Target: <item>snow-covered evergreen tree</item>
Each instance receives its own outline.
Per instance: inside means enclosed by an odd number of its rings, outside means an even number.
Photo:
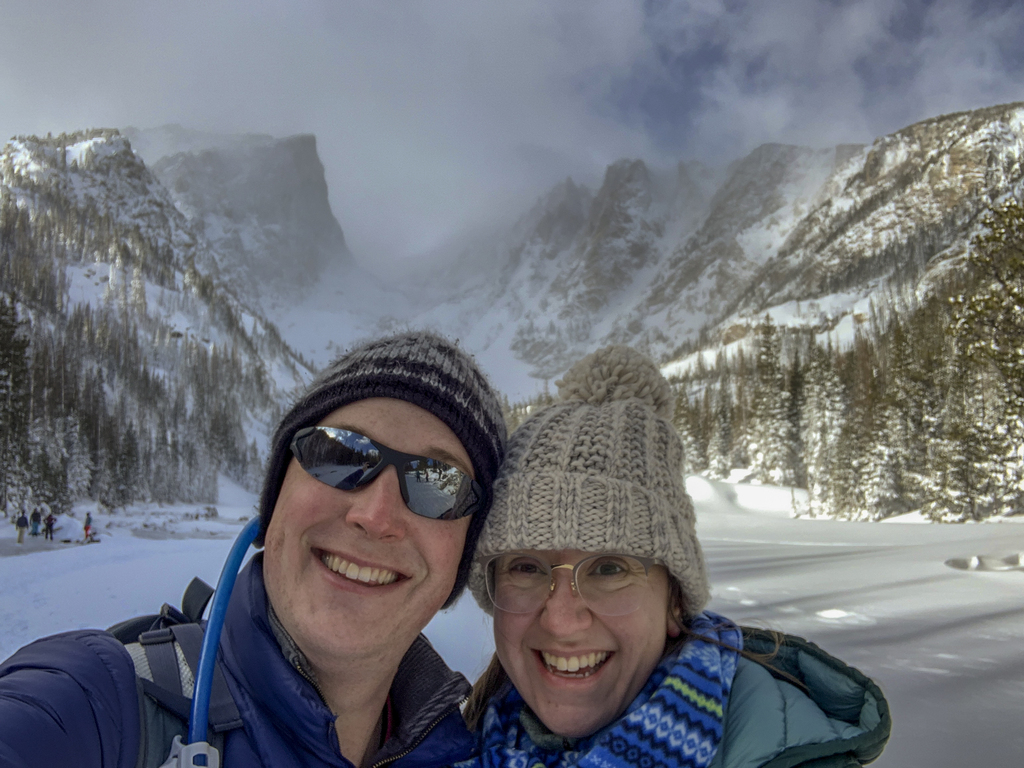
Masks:
[[[939,438],[932,447],[926,482],[928,498],[923,511],[934,520],[963,522],[980,520],[992,513],[998,502],[998,490],[993,477],[998,473],[1001,453],[998,436],[994,434],[985,402],[984,384],[961,350],[950,359],[945,373],[947,381],[945,403],[942,411]]]
[[[732,449],[732,414],[731,385],[728,375],[723,375],[715,392],[712,426],[708,449],[708,475],[713,478],[724,479],[729,477],[732,467],[731,455]]]
[[[19,319],[16,303],[13,297],[0,297],[0,508],[6,514],[19,504],[24,494],[28,456],[29,434],[29,380],[28,339],[26,333],[26,323]]]
[[[756,479],[764,483],[792,485],[795,478],[789,419],[789,393],[786,388],[781,361],[781,344],[778,332],[769,315],[757,328],[757,348],[751,406],[752,422],[748,440],[748,449],[751,459],[751,468]]]
[[[832,349],[815,344],[810,348],[804,384],[805,405],[802,411],[801,432],[807,478],[809,513],[813,516],[833,516],[837,511],[833,480],[839,443],[845,423],[842,386],[834,366]]]

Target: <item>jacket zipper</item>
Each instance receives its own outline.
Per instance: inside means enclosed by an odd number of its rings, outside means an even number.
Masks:
[[[453,712],[458,711],[468,701],[468,697],[464,697],[455,707],[447,710],[427,727],[411,745],[398,754],[374,764],[371,768],[377,768],[405,757],[421,744],[433,729]],[[317,681],[310,676],[300,664],[295,665],[303,677],[312,685],[325,705],[329,707]]]
[[[309,682],[314,689],[318,694],[322,702],[328,709],[330,712],[330,707],[327,703],[321,688],[316,680],[310,675],[306,671],[300,663],[296,663],[295,667],[306,681]]]
[[[429,734],[437,725],[454,712],[458,711],[468,700],[467,696],[460,701],[456,707],[447,710],[426,728],[412,744],[403,751],[398,754],[376,763],[371,768],[377,768],[398,760],[406,756],[422,743]]]

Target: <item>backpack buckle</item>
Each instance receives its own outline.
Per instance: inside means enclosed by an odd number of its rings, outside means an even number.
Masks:
[[[169,628],[157,629],[141,633],[138,638],[138,642],[142,645],[150,645],[171,642],[174,638],[173,631]]]
[[[213,768],[220,768],[220,756],[218,750],[204,741],[183,745],[180,735],[176,735],[172,743],[169,757],[159,768],[192,768],[196,767]]]

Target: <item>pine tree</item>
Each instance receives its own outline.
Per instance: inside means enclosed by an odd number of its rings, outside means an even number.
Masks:
[[[897,453],[892,446],[892,415],[884,408],[875,425],[875,443],[864,458],[862,475],[863,493],[862,501],[863,507],[857,517],[866,520],[880,520],[907,510],[900,491],[900,480],[897,461]]]
[[[975,290],[968,295],[961,294],[953,299],[954,311],[953,324],[955,336],[963,345],[967,358],[991,364],[1004,380],[1010,398],[1009,402],[1015,414],[1024,414],[1024,208],[1018,201],[1012,200],[993,210],[986,220],[987,231],[974,238],[968,257],[968,263],[975,281]]]
[[[0,298],[0,507],[6,516],[9,503],[20,501],[25,490],[29,439],[29,369],[27,323],[18,319],[15,298]]]
[[[933,447],[926,488],[929,497],[924,509],[928,516],[937,521],[979,521],[993,512],[998,500],[998,490],[993,481],[993,476],[999,473],[999,456],[1002,452],[987,420],[984,388],[976,370],[967,359],[965,352],[959,351],[950,358],[945,374],[947,380],[945,404],[942,410],[940,436]]]
[[[712,428],[708,449],[708,473],[710,477],[720,479],[728,478],[732,468],[731,456],[732,442],[732,407],[730,391],[731,386],[728,375],[722,375],[715,394]]]
[[[977,399],[984,392],[970,391],[964,395],[965,423],[955,421],[945,447],[946,461],[959,460],[961,483],[980,483],[973,447],[977,440],[987,441],[989,477],[985,492],[992,497],[990,510],[980,512],[977,500],[968,507],[947,504],[949,513],[965,519],[976,519],[979,514],[1005,512],[1014,514],[1024,511],[1024,394],[1024,207],[1015,199],[993,209],[985,221],[986,230],[973,239],[967,262],[971,272],[968,289],[952,298],[952,334],[955,346],[962,351],[964,363],[973,365],[980,380],[985,381],[985,372],[995,373],[999,386],[990,383],[988,408],[980,406]],[[975,416],[980,412],[988,413],[989,426],[982,427]],[[962,454],[954,451],[949,441],[962,445]],[[947,487],[953,478],[947,477],[944,499],[951,493]]]
[[[804,381],[805,374],[800,355],[796,349],[787,375],[788,399],[787,407],[788,429],[787,442],[790,448],[789,453],[794,475],[793,484],[799,487],[806,487],[807,479],[806,467],[803,460],[804,448],[802,443],[801,422],[801,416],[805,403]]]
[[[804,386],[805,402],[801,418],[801,433],[807,477],[809,511],[812,516],[834,516],[837,510],[833,478],[836,473],[840,440],[845,424],[845,402],[842,385],[835,369],[832,350],[815,343],[810,349]]]
[[[683,386],[677,389],[673,422],[683,446],[683,474],[696,474],[706,469],[706,455],[701,445],[697,408],[688,400]]]
[[[789,393],[786,388],[780,359],[781,345],[778,333],[770,317],[766,316],[764,321],[758,326],[754,385],[751,404],[752,418],[748,447],[754,478],[764,483],[792,485],[795,479],[789,431],[788,409]]]

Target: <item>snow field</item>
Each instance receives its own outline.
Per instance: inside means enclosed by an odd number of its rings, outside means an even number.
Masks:
[[[974,525],[881,525],[791,518],[791,489],[688,478],[688,488],[695,501],[699,534],[708,562],[714,594],[710,608],[741,623],[765,626],[806,637],[871,677],[883,688],[893,711],[894,729],[889,748],[874,765],[884,768],[924,766],[1018,766],[1024,743],[1019,723],[1024,707],[1024,654],[1019,653],[1024,627],[1024,526],[1009,522]],[[102,541],[99,545],[50,544],[32,538],[18,548],[13,526],[0,524],[0,658],[40,636],[74,628],[110,625],[127,617],[157,611],[163,602],[178,605],[185,586],[196,575],[214,585],[241,519],[252,515],[255,497],[221,479],[217,518],[205,518],[203,506],[141,507],[109,516],[94,513]],[[454,608],[435,617],[425,632],[449,664],[474,680],[494,652],[490,621],[467,593]]]

